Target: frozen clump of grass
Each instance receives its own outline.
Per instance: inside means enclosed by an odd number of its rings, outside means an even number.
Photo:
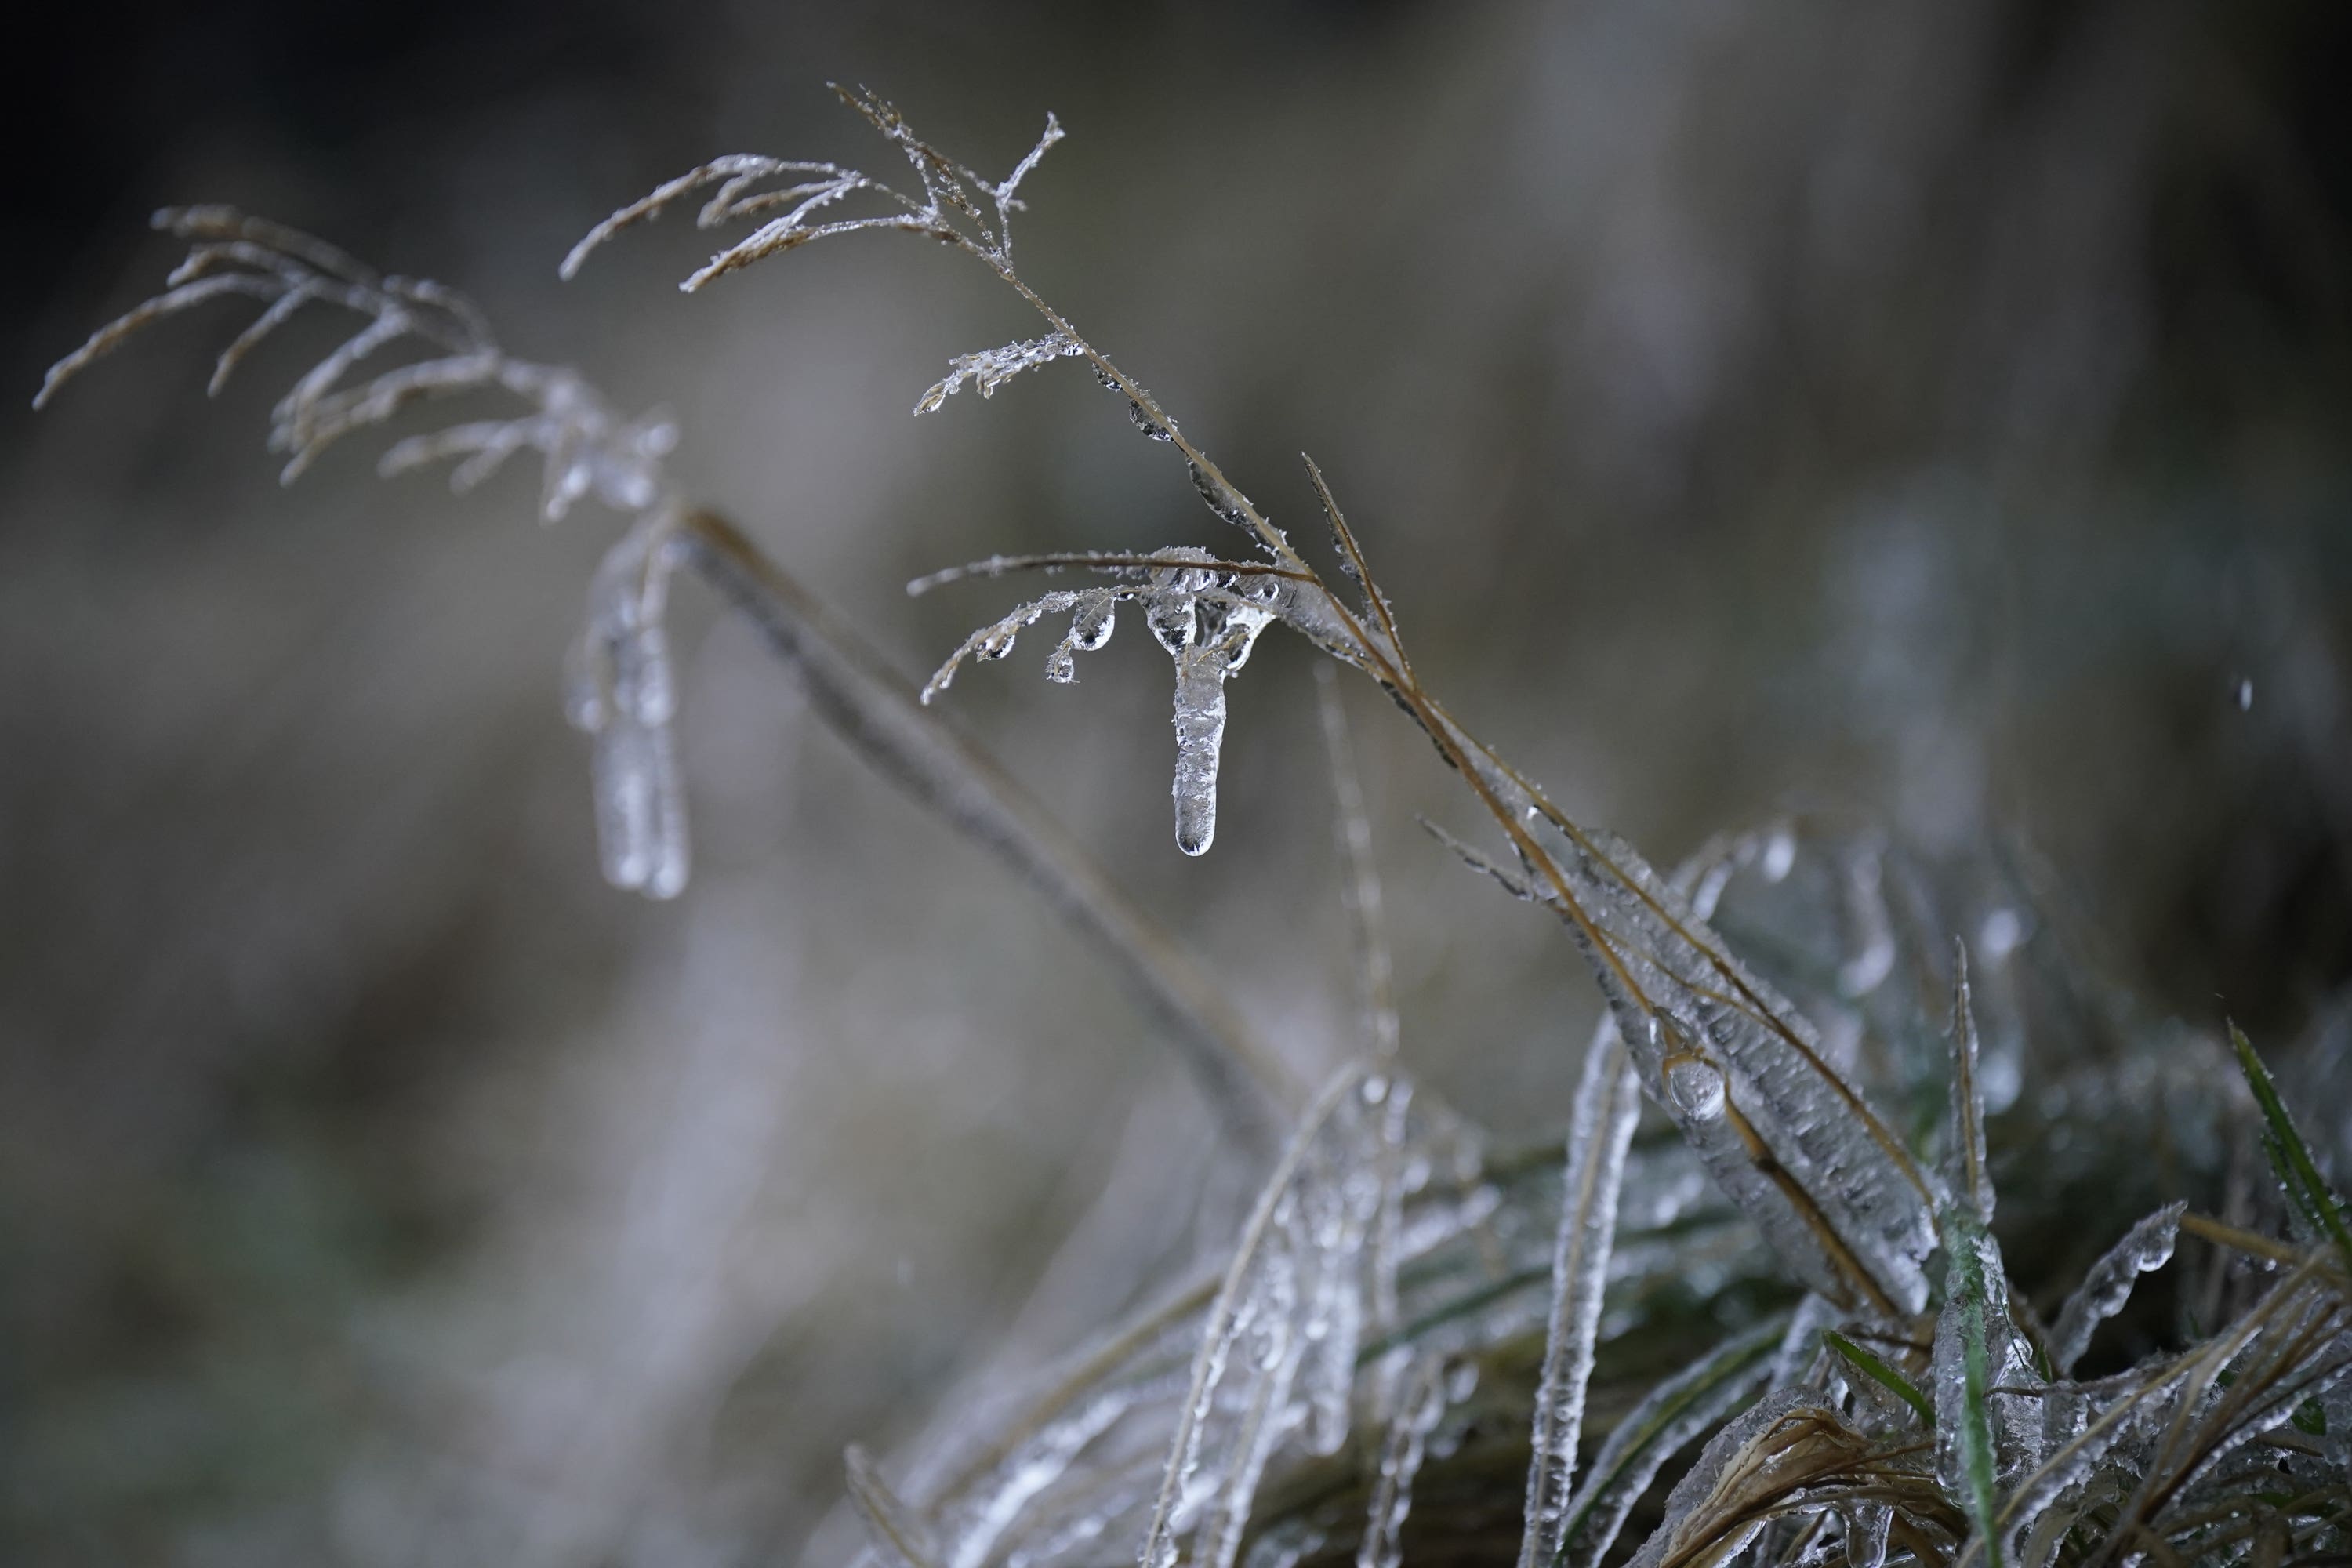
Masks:
[[[619,417],[573,374],[508,357],[470,304],[441,286],[380,275],[312,238],[216,207],[161,216],[194,247],[166,289],[55,367],[41,397],[145,324],[225,295],[263,306],[219,361],[215,386],[279,323],[311,301],[358,312],[362,328],[294,385],[272,425],[290,479],[330,443],[443,395],[497,394],[520,410],[401,441],[386,468],[454,458],[461,489],[527,448],[542,458],[541,516],[591,495],[633,518],[598,575],[574,668],[572,714],[592,733],[607,876],[663,897],[688,877],[665,607],[681,565],[719,585],[807,680],[822,713],[886,773],[1023,873],[1107,955],[1161,1020],[1265,1183],[1228,1257],[1076,1356],[1009,1417],[945,1412],[932,1446],[962,1456],[904,1495],[854,1448],[847,1484],[887,1568],[1158,1568],[1515,1558],[1521,1568],[1664,1564],[2324,1563],[2352,1555],[2352,1217],[2250,1043],[2158,1034],[2122,1011],[2013,875],[1920,862],[1876,836],[1774,826],[1714,842],[1668,877],[1623,839],[1577,823],[1454,717],[1415,671],[1391,605],[1319,468],[1306,464],[1333,576],[1274,524],[1141,383],[1107,357],[1014,270],[1011,220],[1059,124],[993,183],[921,140],[887,102],[842,93],[913,171],[899,187],[835,163],[733,155],[690,171],[597,225],[562,265],[711,186],[702,225],[756,224],[685,280],[688,290],[821,238],[911,233],[978,261],[1043,320],[1042,336],[955,357],[918,413],[1067,359],[1082,361],[1246,549],[996,557],[918,581],[916,591],[1026,572],[1085,574],[974,631],[919,692],[925,703],[1048,616],[1069,617],[1045,673],[1066,683],[1130,605],[1175,667],[1174,831],[1187,854],[1212,847],[1230,681],[1276,625],[1378,684],[1454,770],[1496,850],[1442,836],[1504,888],[1562,922],[1606,1000],[1565,1140],[1508,1151],[1413,1086],[1381,960],[1366,960],[1362,1057],[1306,1097],[1223,994],[1072,848],[984,754],[938,728],[845,629],[715,517],[678,502],[666,476],[667,425]],[[2155,1213],[2085,1211],[2086,1179],[2132,1170],[2148,1136],[2167,1138],[2187,1184]],[[2032,1240],[2095,1226],[2118,1237],[2085,1273],[2056,1279]],[[1350,906],[1371,942],[1380,905],[1360,833],[1350,831]],[[2169,1328],[2128,1321],[2154,1279],[2179,1309]],[[2224,1180],[2237,1148],[2268,1156],[2268,1187]],[[2077,1370],[2127,1332],[2133,1355],[2097,1376]],[[354,381],[394,344],[421,356]]]

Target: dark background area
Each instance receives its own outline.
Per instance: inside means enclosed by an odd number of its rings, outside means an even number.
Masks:
[[[1009,168],[1051,109],[1071,131],[1029,185],[1023,268],[1296,532],[1312,515],[1295,453],[1316,454],[1389,583],[1432,688],[1573,811],[1670,861],[1712,832],[1791,812],[1872,825],[1933,860],[2014,854],[2146,1005],[2323,1062],[2352,969],[2352,13],[2334,3],[1820,4],[1764,14],[1701,0],[1391,5],[69,6],[5,52],[12,168],[1,296],[0,726],[0,1557],[30,1563],[726,1563],[844,1559],[836,1456],[853,1437],[888,1451],[969,1384],[1060,1349],[1207,1240],[1241,1185],[1150,1031],[1026,893],[861,773],[739,628],[685,594],[678,624],[698,881],[673,905],[643,905],[597,881],[583,748],[558,710],[558,665],[611,520],[534,529],[520,478],[453,503],[429,478],[379,484],[356,449],[282,491],[260,442],[273,398],[335,335],[292,331],[212,405],[200,394],[233,310],[170,322],[30,415],[42,367],[156,286],[173,256],[144,216],[163,203],[229,201],[475,293],[517,353],[582,365],[623,405],[677,415],[680,476],[917,670],[1009,600],[987,586],[908,602],[907,577],[997,550],[1222,543],[1182,479],[1083,375],[1057,369],[909,422],[946,358],[1030,330],[974,268],[884,236],[809,249],[689,299],[673,286],[710,247],[677,216],[558,284],[553,265],[590,223],[669,174],[723,151],[887,162],[824,83],[866,81],[976,167]],[[1203,956],[1309,1078],[1350,1049],[1344,934],[1305,651],[1271,640],[1234,687],[1221,841],[1200,863],[1169,845],[1165,668],[1130,627],[1069,692],[1034,679],[1044,644],[961,677],[950,703]],[[1467,831],[1466,803],[1392,711],[1352,691],[1416,1073],[1504,1133],[1542,1132],[1563,1114],[1592,996],[1559,931],[1458,869],[1412,826],[1415,810]],[[1094,1250],[1031,1288],[1073,1226]],[[2313,1116],[2352,1141],[2340,1089]]]

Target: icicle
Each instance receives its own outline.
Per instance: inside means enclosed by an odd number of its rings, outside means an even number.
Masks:
[[[2163,1267],[2173,1256],[2179,1224],[2187,1208],[2186,1201],[2176,1201],[2143,1219],[2093,1266],[2077,1289],[2066,1300],[2049,1339],[2048,1349],[2053,1370],[2061,1376],[2067,1375],[2088,1347],[2098,1323],[2120,1311],[2127,1300],[2138,1275]]]
[[[1188,855],[1203,855],[1213,844],[1216,826],[1218,767],[1226,719],[1224,679],[1244,664],[1259,634],[1274,620],[1272,613],[1254,605],[1234,604],[1225,609],[1222,625],[1205,640],[1184,644],[1172,650],[1176,668],[1174,721],[1178,745],[1171,788],[1178,846]]]
[[[667,578],[673,563],[666,545],[671,517],[660,512],[642,519],[609,552],[591,588],[589,624],[569,663],[566,706],[571,720],[593,736],[593,759],[600,850],[604,874],[613,884],[666,900],[684,889],[689,868],[684,795],[670,725],[676,697],[664,624]]]
[[[1376,1481],[1357,1559],[1358,1568],[1402,1568],[1402,1529],[1412,1507],[1412,1489],[1427,1447],[1429,1434],[1445,1412],[1449,1380],[1443,1362],[1429,1358],[1418,1365],[1408,1382],[1399,1409],[1382,1446]]]
[[[1225,659],[1219,648],[1186,647],[1177,654],[1174,720],[1178,748],[1171,791],[1175,807],[1175,830],[1178,846],[1187,855],[1201,856],[1212,847],[1216,828],[1216,790],[1221,748],[1226,722]]]
[[[1559,1554],[1574,1473],[1586,1391],[1590,1380],[1625,1161],[1640,1110],[1639,1087],[1612,1019],[1604,1019],[1590,1045],[1570,1131],[1562,1205],[1553,1260],[1551,1316],[1534,1419],[1519,1568],[1548,1568]]]

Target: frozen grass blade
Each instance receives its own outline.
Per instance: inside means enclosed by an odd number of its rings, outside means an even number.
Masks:
[[[1378,1473],[1357,1558],[1357,1568],[1401,1568],[1402,1558],[1402,1532],[1412,1506],[1412,1488],[1425,1457],[1429,1436],[1446,1409],[1447,1368],[1439,1358],[1423,1358],[1407,1376],[1396,1415],[1383,1440],[1378,1463]]]
[[[1249,1218],[1203,1328],[1186,1396],[1139,1556],[1143,1568],[1169,1568],[1177,1560],[1177,1512],[1202,1458],[1203,1440],[1234,1348],[1259,1313],[1271,1306],[1278,1326],[1283,1303],[1261,1301],[1252,1288],[1256,1263],[1286,1221],[1283,1211],[1307,1164],[1314,1144],[1346,1098],[1356,1091],[1363,1080],[1363,1068],[1352,1066],[1335,1076],[1316,1097],[1264,1188]],[[1271,1360],[1287,1360],[1290,1348],[1286,1342]],[[1240,1461],[1246,1467],[1253,1456],[1244,1454]]]
[[[2328,1186],[2280,1098],[2266,1067],[2243,1033],[2233,1023],[2230,1026],[2231,1039],[2241,1068],[2265,1121],[2265,1147],[2295,1213],[2321,1237],[2333,1245],[2347,1276],[2352,1276],[2352,1228],[2347,1226],[2343,1203]]]
[[[1967,1204],[1980,1225],[1991,1223],[1995,1199],[1987,1163],[1983,1092],[1979,1076],[1979,1040],[1969,989],[1966,946],[1956,941],[1953,945],[1954,987],[1949,1039],[1953,1085],[1950,1099],[1951,1118],[1948,1179],[1958,1200]]]
[[[2061,1377],[2070,1374],[2075,1363],[2088,1348],[2098,1323],[2121,1312],[2139,1275],[2163,1267],[2173,1256],[2176,1237],[2187,1207],[2185,1201],[2175,1201],[2140,1221],[2090,1268],[2082,1284],[2065,1301],[2049,1338],[2049,1352],[2053,1371]]]
[[[2003,1559],[1995,1535],[1998,1464],[1990,1395],[2002,1358],[1996,1350],[1996,1333],[2003,1331],[2008,1292],[1997,1248],[1972,1210],[1957,1204],[1946,1213],[1946,1234],[1948,1251],[1947,1301],[1937,1326],[1934,1380],[1939,1469],[1947,1490],[1962,1500],[1978,1535],[1986,1542],[1990,1568],[2000,1568]]]
[[[1903,1400],[1918,1416],[1923,1426],[1931,1431],[1936,1428],[1936,1413],[1928,1400],[1911,1382],[1879,1357],[1832,1328],[1822,1331],[1822,1342],[1863,1373]]]
[[[1538,1378],[1519,1568],[1547,1568],[1558,1556],[1565,1535],[1587,1389],[1591,1379],[1624,1163],[1640,1111],[1639,1086],[1612,1019],[1606,1019],[1591,1043],[1572,1116],[1552,1279],[1552,1306],[1544,1363]]]

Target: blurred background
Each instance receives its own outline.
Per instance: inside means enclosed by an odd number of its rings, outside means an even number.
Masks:
[[[1171,461],[1067,366],[910,420],[948,357],[1036,330],[977,267],[893,236],[812,247],[688,299],[673,286],[710,247],[679,215],[556,282],[565,248],[613,206],[719,152],[892,162],[824,84],[865,81],[981,170],[1009,169],[1052,109],[1071,132],[1028,184],[1023,269],[1300,539],[1317,532],[1297,451],[1320,461],[1392,592],[1428,685],[1572,812],[1671,862],[1711,833],[1794,812],[1867,826],[1931,858],[2011,855],[2151,1007],[2210,1027],[2227,1011],[2284,1057],[2327,1035],[2352,973],[2352,10],[2328,0],[1888,0],[1167,5],[422,0],[396,8],[263,3],[58,10],[1,65],[13,126],[0,411],[0,1560],[23,1563],[720,1565],[841,1561],[840,1446],[900,1446],[941,1405],[1055,1352],[1227,1232],[1248,1183],[1152,1031],[1024,889],[869,776],[698,589],[677,595],[696,881],[670,905],[611,892],[597,878],[583,742],[562,722],[558,666],[614,520],[589,511],[542,531],[522,472],[457,501],[428,476],[379,484],[360,442],[285,490],[261,445],[269,405],[341,323],[289,329],[212,405],[200,394],[236,307],[170,323],[29,415],[42,367],[155,287],[177,252],[143,225],[159,204],[231,201],[475,294],[517,353],[581,365],[620,404],[677,416],[677,475],[918,672],[1018,591],[982,584],[909,601],[908,577],[996,550],[1227,544]],[[1234,689],[1219,842],[1197,863],[1171,842],[1166,662],[1131,626],[1066,690],[1035,678],[1047,639],[963,676],[948,701],[1192,947],[1309,1079],[1357,1047],[1329,802],[1304,647],[1271,637]],[[1349,689],[1397,956],[1408,1067],[1502,1134],[1544,1135],[1563,1119],[1594,996],[1559,930],[1453,864],[1412,814],[1475,833],[1475,811],[1398,714]]]

